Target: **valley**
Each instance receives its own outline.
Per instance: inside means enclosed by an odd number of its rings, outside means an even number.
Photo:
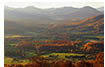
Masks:
[[[6,7],[5,10],[5,15],[4,26],[5,24],[4,31],[5,29],[4,34],[5,34],[4,39],[4,50],[5,48],[4,54],[5,58],[4,59],[4,63],[5,67],[14,67],[18,66],[23,67],[64,67],[66,64],[67,66],[66,67],[82,67],[82,65],[84,65],[83,67],[103,67],[103,63],[104,47],[104,13],[94,8],[87,6],[86,6],[82,8],[64,7],[65,8],[48,9],[41,9],[33,7],[19,8],[14,8]],[[101,56],[101,61],[100,59]]]

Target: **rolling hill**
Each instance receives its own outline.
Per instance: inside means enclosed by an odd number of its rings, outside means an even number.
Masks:
[[[5,15],[4,13],[5,18],[4,20],[5,24],[4,22],[5,28],[5,33],[14,33],[15,31],[15,34],[18,33],[32,32],[38,30],[36,31],[40,30],[43,31],[54,28],[58,27],[58,31],[60,27],[61,29],[59,30],[67,29],[65,28],[70,28],[72,30],[83,30],[81,29],[85,30],[89,28],[89,30],[98,25],[100,29],[103,29],[103,25],[99,24],[104,22],[102,18],[96,18],[95,16],[99,17],[99,15],[103,17],[104,16],[100,14],[104,14],[103,13],[94,8],[87,6],[86,6],[82,8],[67,7],[57,8],[42,9],[31,6],[27,6],[29,7],[21,8],[15,8],[5,7],[4,11]],[[89,18],[89,17],[93,16],[95,17],[93,18]],[[90,19],[88,21],[87,17],[88,18]],[[67,25],[64,24],[68,23],[67,24]],[[75,24],[77,25],[74,25]]]
[[[103,15],[93,16],[91,17],[83,20],[79,22],[73,22],[69,21],[65,22],[63,20],[62,24],[58,24],[50,26],[49,30],[53,30],[54,32],[54,30],[59,31],[91,31],[103,33],[104,31],[104,15],[102,14]]]

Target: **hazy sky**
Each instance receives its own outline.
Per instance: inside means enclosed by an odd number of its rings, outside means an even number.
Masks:
[[[103,7],[104,6],[104,2],[6,2],[5,5],[6,6],[17,8],[21,8],[29,6],[35,6],[36,7],[45,9],[46,8],[57,8],[66,6],[79,8],[82,7],[86,6],[90,6],[96,8]]]

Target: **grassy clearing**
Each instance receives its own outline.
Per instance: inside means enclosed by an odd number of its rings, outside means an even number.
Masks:
[[[18,61],[13,61],[13,58],[7,57],[5,57],[4,60],[4,64],[24,64],[31,63],[29,60],[25,59],[18,59]]]
[[[9,45],[13,46],[16,46],[18,44],[16,43],[13,43]]]
[[[5,57],[4,60],[5,65],[7,62],[7,64],[11,64],[11,63],[13,59],[14,58]]]
[[[79,54],[71,53],[50,53],[52,54],[42,55],[44,57],[48,57],[52,55],[53,56],[58,56],[58,58],[62,58],[62,59],[66,57],[64,56],[83,56],[83,54]]]
[[[5,38],[16,38],[23,37],[25,36],[19,35],[13,35],[11,36],[5,36]]]
[[[24,57],[28,57],[27,58],[36,56],[38,55],[33,52],[26,52],[25,54],[26,56]]]
[[[82,32],[76,31],[78,32],[72,32],[72,34],[88,34],[92,32],[90,31]]]
[[[34,39],[33,40],[33,41],[37,40],[38,41],[44,41],[49,39],[44,39],[36,38]]]
[[[93,38],[102,38],[103,40],[104,36],[105,35],[97,35],[99,36],[95,35],[91,35],[93,36],[86,36],[84,37]]]
[[[5,35],[4,38],[16,38],[27,37],[31,37],[33,36],[29,36],[17,35],[9,35],[11,36]]]

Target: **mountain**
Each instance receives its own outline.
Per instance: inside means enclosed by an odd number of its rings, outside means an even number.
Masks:
[[[101,12],[94,8],[87,6],[86,6],[82,8],[74,8],[72,7],[68,8],[64,8],[61,10],[69,9],[71,9],[62,13],[60,13],[60,10],[58,10],[60,14],[58,14],[60,15],[56,14],[57,17],[63,20],[67,20],[76,21],[80,21],[84,19],[89,18],[89,17],[98,15],[103,14]],[[56,11],[55,10],[55,12],[56,12]]]
[[[10,20],[22,23],[31,23],[29,24],[33,23],[38,24],[36,23],[41,24],[52,24],[57,22],[55,21],[64,20],[66,19],[67,21],[68,19],[72,21],[80,21],[87,18],[91,16],[95,16],[103,13],[99,11],[94,8],[88,6],[81,8],[68,7],[56,8],[42,9],[31,6],[27,6],[29,7],[21,8],[14,8],[6,7],[4,8],[4,12],[5,20]]]
[[[95,18],[97,14],[98,16],[103,13],[94,8],[88,6],[81,8],[68,7],[56,8],[42,9],[31,6],[27,6],[29,7],[21,8],[15,8],[5,7],[4,12],[5,13],[4,15],[5,19],[4,20],[5,24],[4,22],[5,28],[5,33],[11,33],[15,34],[27,32],[27,31],[30,32],[37,31],[41,30],[39,31],[44,31],[48,29],[56,28],[57,27],[60,31],[61,30],[64,29],[69,28],[73,30],[80,30],[85,29],[85,30],[88,28],[85,28],[90,26],[88,26],[91,23],[89,22],[87,24],[87,20],[85,20],[83,19],[86,19],[92,16],[95,16],[93,17]],[[90,22],[94,25],[95,25],[94,23],[96,23],[96,20],[94,19],[93,21],[93,19],[89,19],[88,22],[89,20],[94,22]],[[101,19],[97,18],[97,22],[99,22],[100,24],[101,20],[103,23],[103,19],[99,20]],[[63,29],[62,26],[63,26],[64,26]],[[60,29],[58,28],[62,28],[62,29]],[[85,26],[86,26],[87,27],[83,27]],[[103,18],[103,15],[102,16]],[[68,25],[65,25],[66,24]],[[78,24],[80,25],[77,25]],[[103,29],[103,26],[102,27]],[[80,28],[82,29],[79,29]]]
[[[36,23],[34,24],[40,23],[38,24],[42,23],[40,24],[49,23],[50,21],[54,21],[47,16],[43,14],[40,14],[40,12],[41,10],[37,8],[33,7],[27,7],[25,8],[9,8],[8,10],[6,7],[4,11],[5,15],[4,13],[5,19],[6,20],[15,21],[19,23],[24,23],[33,24]],[[40,19],[41,19],[41,20],[40,21]],[[43,21],[42,22],[42,20],[43,20]]]
[[[102,33],[104,32],[104,15],[102,14],[103,15],[93,16],[91,17],[83,20],[79,22],[70,22],[72,21],[68,22],[70,21],[64,22],[61,23],[63,24],[58,24],[50,26],[49,28],[50,32],[51,30],[56,31],[54,30],[59,31],[92,31]]]
[[[101,32],[99,33],[104,32],[104,15],[97,15],[99,16],[94,16],[84,20],[79,23],[81,24],[77,25],[79,26],[75,28],[78,29],[79,31],[79,29],[83,31],[92,31]]]
[[[104,7],[100,7],[102,8],[98,8],[99,11],[104,12]]]

